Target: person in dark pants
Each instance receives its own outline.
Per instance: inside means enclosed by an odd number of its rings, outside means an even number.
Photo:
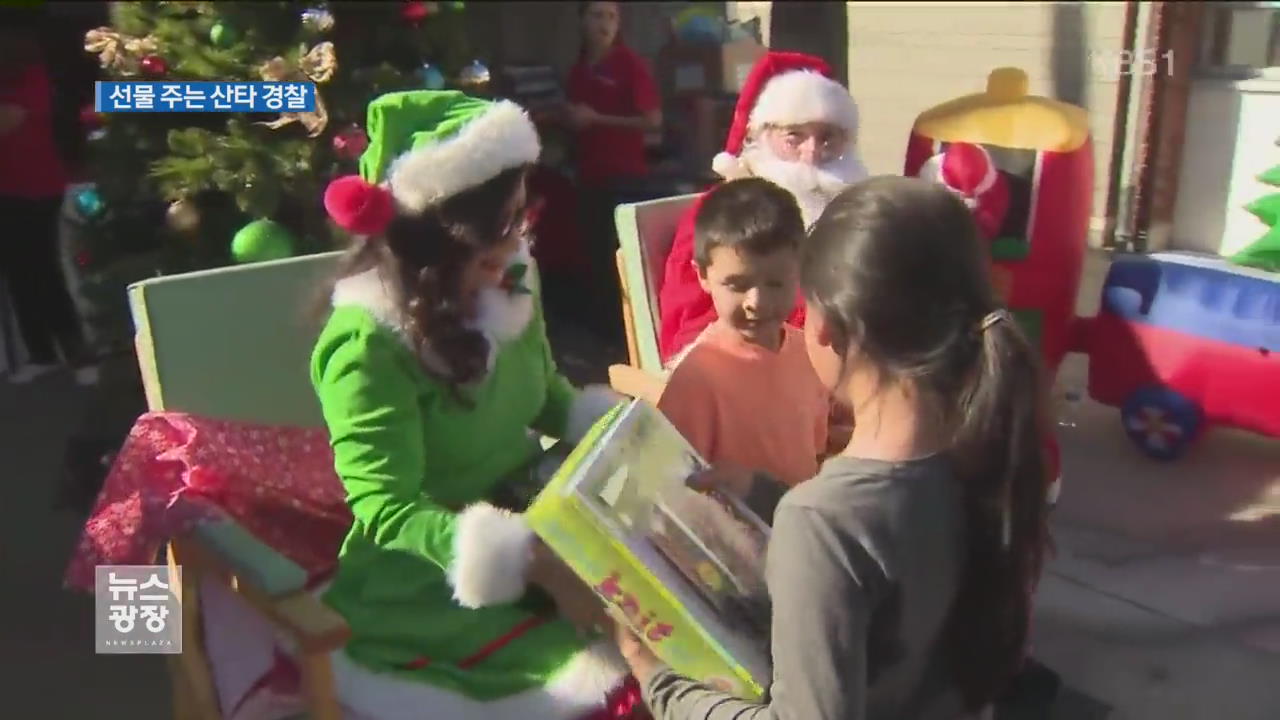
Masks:
[[[61,360],[73,366],[85,359],[84,341],[78,317],[61,271],[57,236],[59,215],[68,181],[68,172],[55,140],[53,89],[39,43],[38,16],[6,9],[0,27],[0,217],[4,217],[7,232],[0,240],[0,265],[27,352],[28,362],[10,374],[10,383],[26,383],[57,368]],[[77,379],[86,385],[96,381],[96,368],[84,367],[77,370]]]
[[[576,132],[576,151],[582,225],[589,268],[587,288],[590,295],[582,305],[590,311],[588,320],[607,343],[621,344],[623,324],[615,257],[618,246],[613,212],[618,204],[656,197],[643,180],[649,173],[645,152],[645,133],[662,128],[661,102],[654,78],[643,60],[620,39],[620,2],[581,2],[583,45],[579,58],[570,71],[567,89],[569,122]]]

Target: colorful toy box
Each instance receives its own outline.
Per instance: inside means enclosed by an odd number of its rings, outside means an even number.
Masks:
[[[748,700],[761,700],[769,683],[769,603],[762,570],[769,528],[737,500],[697,492],[687,487],[687,479],[708,466],[658,410],[640,399],[608,413],[570,454],[525,513],[526,520],[537,535],[630,624],[656,655],[678,672]]]

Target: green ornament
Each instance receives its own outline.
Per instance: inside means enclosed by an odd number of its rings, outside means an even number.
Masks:
[[[248,224],[236,233],[232,241],[230,250],[232,258],[239,264],[246,264],[287,258],[292,256],[294,244],[292,235],[280,224],[268,219],[259,219]]]
[[[223,22],[219,21],[213,25],[210,31],[209,38],[212,44],[221,48],[227,48],[234,44],[238,41],[238,34],[233,27]]]

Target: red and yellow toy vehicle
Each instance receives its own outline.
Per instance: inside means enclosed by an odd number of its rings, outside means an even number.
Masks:
[[[940,181],[962,196],[974,211],[980,229],[990,242],[994,280],[1007,305],[1040,348],[1052,377],[1071,346],[1075,320],[1075,305],[1083,267],[1093,192],[1093,154],[1087,112],[1078,107],[1039,96],[1027,96],[1027,76],[1017,68],[998,68],[990,74],[986,91],[953,100],[923,112],[915,122],[908,145],[904,174]]]
[[[1076,327],[1075,304],[1083,267],[1093,192],[1093,154],[1087,112],[1078,107],[1027,93],[1027,76],[1018,68],[999,68],[991,73],[984,93],[963,96],[923,112],[916,120],[908,142],[904,174],[938,181],[963,197],[973,211],[979,230],[990,243],[993,279],[1002,298],[1043,355],[1051,380],[1072,344]],[[1049,440],[1056,479],[1059,464],[1057,438]],[[1056,499],[1057,480],[1050,495]]]
[[[1075,306],[1083,268],[1093,190],[1093,157],[1086,111],[1072,105],[1026,94],[1027,76],[1015,67],[992,71],[985,93],[965,96],[926,111],[917,119],[909,140],[904,172],[943,184],[962,197],[973,212],[978,229],[990,243],[993,280],[1005,302],[1041,350],[1051,379],[1068,351],[1089,355],[1088,393],[1094,400],[1120,409],[1126,433],[1145,454],[1158,459],[1176,459],[1208,425],[1220,424],[1280,437],[1280,274],[1236,267],[1221,259],[1168,253],[1115,258],[1102,291],[1102,309],[1095,318],[1076,318]]]

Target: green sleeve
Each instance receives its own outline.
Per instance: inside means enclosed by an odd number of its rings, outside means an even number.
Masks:
[[[345,486],[352,514],[370,539],[381,548],[414,554],[446,569],[452,563],[457,516],[432,500],[425,482],[424,420],[416,399],[418,391],[403,349],[394,340],[377,333],[355,332],[320,342],[313,357],[312,376],[331,438],[337,473]]]

